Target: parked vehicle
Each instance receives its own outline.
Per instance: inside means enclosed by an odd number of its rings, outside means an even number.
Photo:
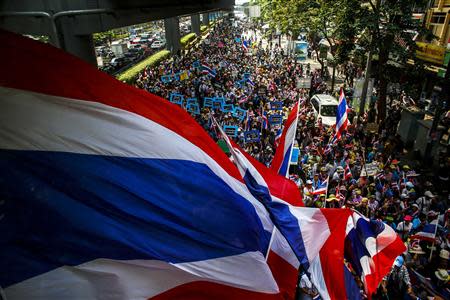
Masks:
[[[336,118],[338,102],[335,98],[329,95],[325,94],[315,94],[311,99],[311,103],[313,107],[314,113],[316,120],[320,117],[323,125],[328,126],[333,126],[336,122]]]
[[[156,40],[152,43],[151,48],[154,49],[158,49],[164,47],[165,47],[166,43],[165,41],[161,40]]]
[[[127,44],[126,43],[116,42],[112,42],[111,47],[112,52],[114,53],[115,57],[120,57],[124,56],[124,55],[128,50]]]

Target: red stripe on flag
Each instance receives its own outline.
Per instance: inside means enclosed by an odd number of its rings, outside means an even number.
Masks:
[[[196,282],[187,283],[176,287],[149,299],[156,300],[212,300],[210,299],[219,300],[244,299],[273,300],[281,300],[282,298],[280,294],[270,294],[241,289],[236,287],[228,286],[212,282],[202,281],[194,281]]]

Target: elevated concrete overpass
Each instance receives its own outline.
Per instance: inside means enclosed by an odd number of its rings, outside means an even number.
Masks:
[[[209,20],[209,14],[216,14],[220,11],[232,10],[235,0],[167,0],[163,1],[145,0],[26,0],[19,1],[15,0],[2,0],[0,4],[0,27],[17,33],[49,36],[52,44],[86,60],[92,64],[96,64],[96,60],[92,37],[93,33],[106,31],[112,29],[151,21],[164,19],[167,44],[168,49],[177,52],[180,46],[179,42],[180,36],[178,16],[191,15],[192,32],[200,33],[200,14],[203,14],[203,21],[205,25]]]

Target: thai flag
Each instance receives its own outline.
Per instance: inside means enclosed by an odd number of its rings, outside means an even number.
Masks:
[[[246,51],[247,53],[249,46],[249,42],[245,40],[243,40],[242,43],[242,47],[245,53]]]
[[[378,173],[375,177],[376,179],[381,180],[385,178],[384,172],[382,171]]]
[[[279,174],[283,176],[288,176],[289,167],[293,145],[295,139],[298,120],[299,102],[297,102],[287,119],[284,125],[283,131],[282,135],[280,139],[280,143],[276,150],[272,163],[271,168]]]
[[[430,223],[425,225],[421,231],[411,236],[410,239],[412,240],[416,239],[429,241],[431,242],[435,242],[436,240],[437,224],[437,220],[438,219],[434,220]]]
[[[348,221],[346,229],[345,252],[345,257],[361,280],[364,284],[365,292],[369,297],[376,291],[379,284],[385,275],[389,272],[396,257],[405,251],[405,246],[400,238],[392,228],[380,221],[370,220],[358,212],[354,211]]]
[[[398,183],[395,181],[394,180],[391,184],[391,188],[394,190],[397,190],[398,192],[399,188]]]
[[[265,113],[261,107],[261,111],[260,116],[262,120],[262,128],[267,130],[269,127],[269,122],[267,117]]]
[[[344,179],[347,180],[353,177],[352,176],[351,170],[348,164],[346,164],[344,171]]]
[[[201,66],[201,73],[205,75],[210,75],[208,76],[215,77],[216,75],[215,69],[214,71],[208,64],[203,63]]]
[[[278,129],[275,136],[274,142],[276,149],[279,146],[282,134],[282,130],[280,129]]]
[[[327,194],[328,186],[328,184],[329,178],[328,178],[322,182],[320,182],[317,188],[312,193],[312,195],[316,195]]]
[[[342,88],[341,87],[339,101],[336,118],[336,139],[340,141],[342,133],[346,130],[348,125],[347,108],[347,104],[345,96]]]
[[[242,95],[238,101],[239,105],[240,104],[247,102],[249,97],[245,95]]]
[[[247,84],[248,82],[251,86],[255,86],[255,84],[249,77],[247,80]]]
[[[0,30],[0,65],[10,72],[0,72],[0,166],[5,175],[0,179],[0,198],[7,204],[0,206],[2,241],[0,260],[0,283],[6,299],[94,299],[115,297],[119,299],[185,299],[191,297],[242,299],[278,299],[280,290],[265,260],[273,227],[269,212],[247,189],[237,168],[195,120],[181,108],[164,99],[118,81],[79,59],[49,45]]]

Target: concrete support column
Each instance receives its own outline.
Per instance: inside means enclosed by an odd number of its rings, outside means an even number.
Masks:
[[[172,52],[173,54],[178,52],[181,48],[180,40],[180,36],[179,21],[177,17],[174,17],[170,18],[164,19],[165,30],[166,44],[166,48]]]
[[[59,39],[60,43],[62,49],[82,59],[95,66],[97,66],[97,63],[92,34],[84,35],[78,35],[74,34],[73,25],[68,22],[61,22]]]
[[[191,30],[192,32],[197,34],[197,36],[200,36],[201,32],[200,27],[200,15],[198,14],[194,14],[196,15],[191,15]]]
[[[209,25],[209,13],[203,13],[202,16],[202,24],[205,25]]]

